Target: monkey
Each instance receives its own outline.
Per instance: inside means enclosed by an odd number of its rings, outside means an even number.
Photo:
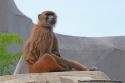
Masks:
[[[78,62],[71,60],[65,59],[60,56],[58,43],[58,39],[56,37],[55,33],[53,31],[54,26],[56,25],[57,19],[57,15],[52,11],[45,11],[38,15],[38,23],[34,25],[31,33],[30,36],[27,40],[24,45],[23,53],[26,64],[28,65],[29,73],[35,73],[50,72],[67,71],[76,70],[81,71],[85,71],[89,69],[87,67],[83,65]]]
[[[58,42],[56,37],[52,30],[55,25],[57,17],[53,12],[49,11],[46,11],[44,12],[43,13],[38,15],[38,24],[34,25],[30,36],[27,40],[24,45],[24,55],[30,55],[34,56],[34,59],[37,60],[40,55],[47,53],[49,53],[52,48],[52,53],[58,55],[56,56],[60,56],[58,48]],[[31,63],[33,62],[33,56],[31,60],[28,61]],[[53,46],[50,46],[51,42]],[[26,54],[29,53],[31,54]]]

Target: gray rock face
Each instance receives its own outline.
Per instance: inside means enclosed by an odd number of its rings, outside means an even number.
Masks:
[[[118,79],[125,79],[125,71],[124,73],[125,67],[125,63],[124,65],[125,59],[125,37],[97,37],[93,38],[87,37],[76,37],[60,35],[57,35],[58,39],[59,39],[60,47],[60,52],[62,56],[74,59],[75,60],[80,61],[82,63],[87,65],[88,66],[93,67],[93,66],[98,68],[102,71],[106,73],[109,77],[115,80]]]
[[[0,0],[0,31],[4,32],[15,33],[16,33],[22,36],[23,39],[26,39],[29,34],[29,30],[32,30],[30,29],[32,25],[33,24],[31,19],[30,19],[21,13],[17,8],[14,2],[14,0]]]
[[[125,37],[87,37],[76,37],[63,35],[57,34],[58,40],[59,38],[60,52],[62,56],[62,57],[67,58],[73,59],[79,61],[84,64],[91,67],[92,66],[97,67],[102,71],[106,73],[109,77],[115,80],[124,80],[125,78],[125,41]],[[13,0],[0,0],[0,31],[5,32],[17,33],[25,40],[29,34],[33,23],[32,23],[31,19],[30,19],[25,16],[17,9]],[[22,65],[20,71],[24,72],[23,68],[27,67]],[[25,65],[21,60],[20,62]],[[20,68],[20,65],[18,65],[18,68]]]

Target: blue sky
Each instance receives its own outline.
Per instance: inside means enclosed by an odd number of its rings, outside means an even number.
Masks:
[[[20,11],[24,13],[24,14],[32,19],[34,23],[37,23],[37,15],[43,11],[47,10],[51,10],[57,13],[58,18],[58,22],[54,31],[61,34],[79,36],[97,37],[104,36],[125,36],[125,0],[15,0],[16,3]]]

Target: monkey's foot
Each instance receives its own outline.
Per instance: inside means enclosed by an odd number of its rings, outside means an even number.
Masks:
[[[87,70],[92,71],[99,71],[99,69],[97,68],[90,68]]]

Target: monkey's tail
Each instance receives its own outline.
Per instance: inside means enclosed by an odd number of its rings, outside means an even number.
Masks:
[[[70,67],[76,69],[74,70],[83,71],[87,71],[89,69],[84,65],[83,65],[76,61],[72,60],[66,60],[68,61],[70,66],[72,66]]]

